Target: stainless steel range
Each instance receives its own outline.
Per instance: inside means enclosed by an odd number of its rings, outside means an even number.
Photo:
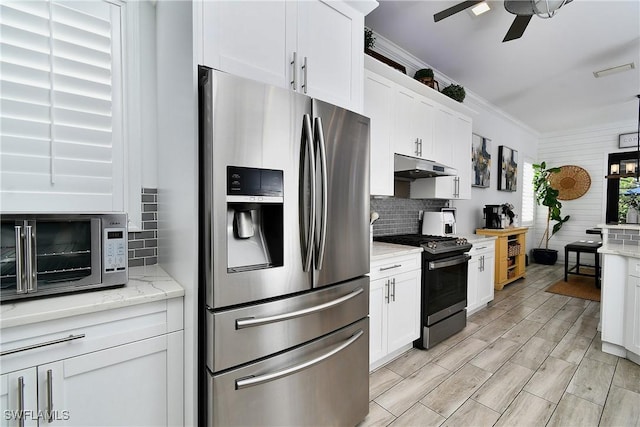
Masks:
[[[377,236],[374,240],[383,242],[422,247],[422,297],[421,312],[422,326],[420,339],[414,342],[415,347],[428,349],[466,327],[467,284],[468,264],[470,257],[467,253],[473,247],[466,239],[457,237],[411,234],[403,235]]]

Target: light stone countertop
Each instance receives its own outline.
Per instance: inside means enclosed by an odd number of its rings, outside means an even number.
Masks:
[[[640,224],[598,224],[597,226],[598,228],[607,229],[625,229],[636,230],[640,230]]]
[[[391,258],[397,256],[407,255],[415,253],[419,253],[423,251],[421,247],[415,247],[381,242],[373,241],[371,248],[371,262],[376,261],[383,260],[387,258]]]
[[[468,242],[472,244],[473,245],[479,244],[485,242],[493,241],[497,240],[497,236],[488,236],[473,234],[469,234],[471,235],[457,235],[456,237],[466,238]]]
[[[30,324],[84,314],[141,304],[184,296],[184,289],[158,265],[143,267],[133,267],[129,269],[129,280],[126,286],[115,288],[75,293],[61,296],[45,297],[29,300],[0,304],[0,329]]]
[[[640,246],[636,245],[612,244],[603,244],[603,246],[598,249],[598,253],[618,255],[637,258],[640,258]]]

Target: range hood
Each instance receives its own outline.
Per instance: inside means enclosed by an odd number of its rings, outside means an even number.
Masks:
[[[441,176],[452,176],[457,175],[457,170],[430,160],[398,154],[394,154],[394,176],[413,180],[423,178],[429,178]]]

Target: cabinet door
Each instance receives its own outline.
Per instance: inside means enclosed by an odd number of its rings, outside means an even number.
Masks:
[[[633,353],[640,356],[640,278],[629,275],[627,281],[626,289],[625,306],[625,348]],[[637,264],[637,262],[633,261],[629,264]]]
[[[369,346],[370,350],[370,365],[383,357],[387,354],[387,297],[389,278],[383,278],[381,279],[370,281],[370,296],[369,301],[370,307],[369,311],[370,327],[370,342]]]
[[[36,367],[22,370],[0,375],[0,407],[2,411],[0,418],[0,426],[7,427],[20,426],[19,418],[22,413],[25,427],[38,426],[38,407],[37,396]]]
[[[419,96],[416,103],[414,105],[414,121],[415,132],[420,140],[420,157],[428,159],[434,160],[434,130],[435,112],[436,110],[435,105],[431,100]]]
[[[480,265],[480,269],[478,277],[477,290],[477,295],[476,295],[478,306],[483,306],[494,299],[494,278],[495,274],[494,269],[494,257],[493,248],[491,252],[486,252],[481,255]]]
[[[236,75],[287,88],[291,86],[291,82],[294,78],[293,53],[296,49],[296,3],[284,1],[204,1],[203,6],[203,56],[205,65]]]
[[[144,425],[163,426],[182,423],[182,415],[172,414],[174,407],[172,403],[168,401],[169,387],[175,387],[168,369],[169,363],[173,356],[170,351],[168,334],[44,365],[38,366],[38,397],[40,408],[45,408],[54,414],[53,422],[47,425],[83,426],[122,425]],[[182,369],[182,364],[176,368]]]
[[[455,144],[454,128],[456,123],[453,112],[442,107],[437,107],[435,111],[434,132],[433,130],[434,137],[433,144],[434,148],[433,153],[433,159],[445,165],[453,167],[454,148],[457,156],[461,155]]]
[[[416,270],[391,277],[389,301],[388,306],[388,329],[387,340],[388,344],[387,351],[392,352],[420,337],[420,291],[421,271]]]
[[[361,111],[362,95],[362,76],[364,48],[363,43],[364,16],[342,2],[326,2],[321,0],[297,1],[298,14],[297,27],[297,50],[299,54],[300,85],[306,83],[306,87],[301,90],[311,96],[356,111]],[[272,28],[275,24],[262,18],[265,24]]]
[[[497,275],[496,280],[497,283],[502,283],[507,280],[508,258],[508,241],[506,236],[504,237],[499,237],[496,242],[497,247],[495,264],[497,268],[495,274]]]
[[[416,111],[416,106],[418,95],[412,91],[398,86],[394,94],[393,123],[393,146],[395,153],[416,157],[419,153],[418,148],[419,137],[415,131]]]
[[[391,143],[391,137],[394,84],[389,80],[379,76],[365,69],[364,92],[364,115],[371,119],[370,130],[370,139],[371,143],[370,154],[370,194],[375,195],[383,195],[394,196],[394,177],[393,173],[394,165],[393,149]]]
[[[478,300],[478,290],[481,272],[480,271],[480,257],[482,256],[477,253],[473,253],[471,258],[468,263],[468,272],[467,295],[467,315],[472,314],[479,305]]]
[[[453,134],[454,142],[454,154],[452,158],[453,161],[452,166],[456,168],[458,172],[458,180],[456,194],[456,199],[471,199],[472,159],[472,124],[471,120],[463,116],[455,115],[454,120]]]

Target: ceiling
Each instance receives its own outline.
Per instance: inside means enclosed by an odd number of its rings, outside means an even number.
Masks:
[[[379,0],[379,6],[366,17],[365,25],[504,112],[541,133],[592,127],[610,123],[638,120],[638,99],[635,95],[640,94],[640,0],[574,0],[564,6],[551,19],[532,18],[522,38],[504,43],[502,41],[515,16],[505,10],[502,1],[489,1],[491,11],[474,18],[468,9],[434,24],[433,14],[456,4],[460,1],[413,1]],[[595,79],[593,72],[632,62],[636,69]]]

